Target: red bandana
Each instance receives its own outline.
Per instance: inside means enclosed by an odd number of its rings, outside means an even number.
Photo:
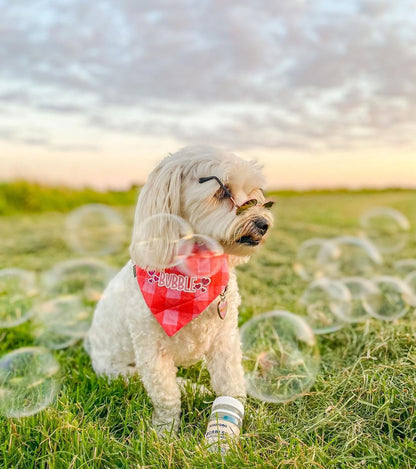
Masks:
[[[191,259],[187,259],[187,264],[192,263],[192,272],[199,276],[188,276],[176,268],[171,268],[160,272],[154,271],[146,271],[135,265],[135,275],[145,301],[159,323],[168,335],[172,336],[209,306],[225,289],[229,281],[228,255],[206,257],[206,252],[203,257],[192,255]],[[216,272],[210,276],[201,276],[202,272]],[[209,262],[209,268],[203,268],[207,266]]]

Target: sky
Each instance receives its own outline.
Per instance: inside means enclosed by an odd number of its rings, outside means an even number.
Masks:
[[[264,165],[269,188],[416,186],[416,0],[301,0],[244,2],[237,0],[102,0],[95,2],[84,0],[0,0],[0,180],[20,179],[101,188],[125,188],[135,183],[142,183],[158,161],[186,145],[209,144],[230,150],[247,159],[255,159]]]

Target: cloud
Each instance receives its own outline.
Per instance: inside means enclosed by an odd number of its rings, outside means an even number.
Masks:
[[[413,2],[353,1],[345,4],[326,1],[271,2],[264,0],[254,3],[208,0],[197,3],[188,0],[160,1],[109,0],[91,3],[78,0],[15,0],[3,8],[0,20],[0,61],[5,65],[0,83],[0,102],[6,108],[27,107],[39,114],[38,126],[45,114],[78,119],[95,129],[132,135],[168,136],[189,143],[203,141],[238,147],[262,147],[313,150],[359,146],[372,142],[412,145],[416,134],[416,10]],[[73,150],[88,148],[89,142],[73,143]],[[66,142],[54,142],[55,147],[69,148]],[[53,127],[45,125],[45,130],[53,135]],[[47,144],[34,139],[33,144]]]

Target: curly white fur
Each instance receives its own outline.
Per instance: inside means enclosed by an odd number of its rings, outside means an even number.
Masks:
[[[88,346],[94,370],[109,377],[139,373],[154,406],[153,423],[158,431],[177,429],[181,406],[179,385],[176,376],[178,366],[189,366],[204,358],[211,377],[211,386],[216,394],[238,397],[245,397],[245,388],[241,363],[241,350],[237,322],[240,300],[234,266],[247,260],[256,247],[241,243],[241,236],[251,237],[261,244],[264,233],[259,233],[254,221],[261,219],[270,225],[272,221],[271,213],[262,206],[265,200],[262,192],[263,178],[258,164],[243,160],[232,154],[208,147],[188,147],[164,159],[154,170],[140,193],[137,205],[130,253],[132,259],[109,284],[97,306],[91,328],[88,335]],[[218,241],[229,255],[230,277],[227,293],[228,311],[224,320],[220,319],[216,311],[217,299],[206,310],[171,337],[166,334],[145,303],[136,280],[133,275],[133,262],[144,268],[149,267],[149,262],[140,258],[136,245],[137,238],[154,239],[163,234],[159,248],[154,252],[151,264],[156,268],[162,268],[178,235],[171,226],[147,227],[143,233],[144,219],[162,213],[176,215],[185,219],[192,227],[195,233],[207,235]],[[218,196],[219,184],[214,180],[199,184],[199,177],[218,176],[230,189],[239,206],[251,198],[258,199],[259,204],[238,215],[230,200]]]

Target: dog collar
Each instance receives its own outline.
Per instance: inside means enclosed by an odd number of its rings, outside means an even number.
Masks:
[[[168,336],[173,336],[183,327],[200,314],[220,295],[220,300],[217,306],[219,316],[223,319],[226,313],[226,306],[225,295],[229,278],[228,255],[208,256],[205,252],[203,257],[193,254],[192,256],[193,272],[202,272],[209,261],[209,269],[205,268],[205,272],[216,272],[210,276],[188,276],[175,267],[159,271],[142,269],[136,265],[133,266],[133,273],[136,278],[144,299],[148,307]]]

